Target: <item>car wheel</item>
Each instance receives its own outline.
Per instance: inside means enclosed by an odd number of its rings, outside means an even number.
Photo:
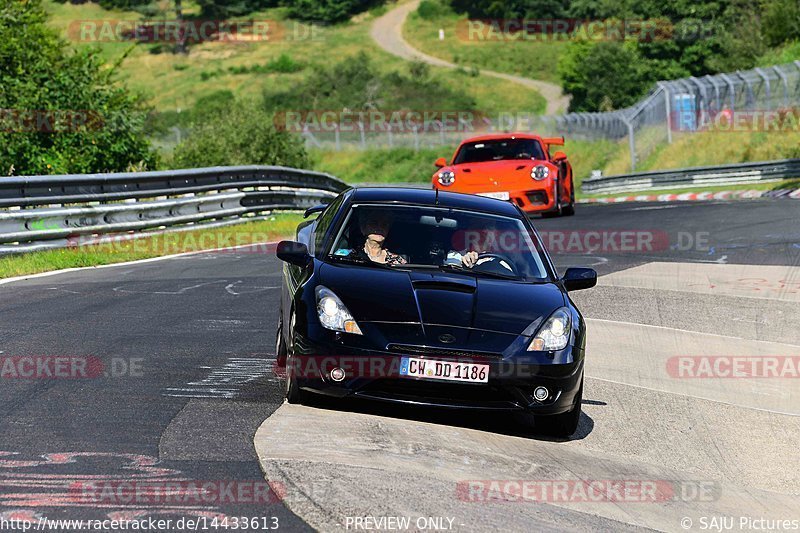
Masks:
[[[308,392],[301,389],[294,374],[292,357],[290,355],[287,360],[286,383],[286,398],[289,404],[299,404],[306,403],[308,396]]]
[[[279,359],[282,354],[286,364],[285,369],[286,381],[285,396],[289,404],[297,404],[304,403],[308,397],[309,392],[300,389],[294,371],[295,364],[293,358],[289,353],[282,332],[282,322],[279,322],[276,344],[276,354]]]
[[[286,366],[287,352],[286,346],[283,338],[282,325],[282,320],[279,316],[276,332],[276,344],[275,348],[276,360],[276,365],[279,367],[283,366],[284,367]]]
[[[570,200],[569,204],[563,208],[562,213],[565,216],[573,216],[575,213],[575,205],[574,184],[571,189]]]
[[[543,218],[552,218],[559,217],[563,215],[563,209],[561,203],[560,194],[556,189],[555,205],[555,209],[550,212],[541,213]]]
[[[534,418],[535,430],[540,433],[556,437],[568,437],[575,433],[577,429],[581,412],[583,385],[583,379],[575,399],[575,404],[572,410],[558,415],[542,416],[537,416]]]

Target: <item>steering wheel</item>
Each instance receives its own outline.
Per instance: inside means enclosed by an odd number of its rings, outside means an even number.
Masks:
[[[514,262],[510,260],[504,255],[493,253],[482,253],[478,255],[478,259],[472,269],[474,271],[509,275],[510,274],[519,277],[519,273]]]

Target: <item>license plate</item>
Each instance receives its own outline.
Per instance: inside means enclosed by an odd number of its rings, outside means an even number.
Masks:
[[[478,195],[491,198],[502,200],[509,200],[510,197],[509,192],[486,192],[482,193],[477,193]]]
[[[488,383],[489,364],[480,364],[444,361],[403,357],[401,361],[400,376],[426,378],[436,380],[482,383]]]

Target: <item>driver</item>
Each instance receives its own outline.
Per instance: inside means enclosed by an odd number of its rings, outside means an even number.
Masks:
[[[348,250],[347,255],[368,259],[374,262],[390,265],[398,265],[407,264],[407,259],[398,253],[394,253],[384,247],[386,238],[391,227],[391,218],[382,213],[359,214],[359,228],[365,239],[363,247]],[[469,250],[457,251],[451,249],[444,260],[445,264],[463,265],[468,268],[474,267],[478,261],[478,252]],[[437,243],[433,243],[431,253],[432,257]]]
[[[377,214],[371,214],[359,218],[360,228],[361,232],[365,237],[365,242],[362,249],[356,251],[359,255],[362,251],[371,261],[384,264],[406,264],[407,260],[399,254],[393,253],[384,247],[385,240],[391,225],[391,221],[388,217]]]

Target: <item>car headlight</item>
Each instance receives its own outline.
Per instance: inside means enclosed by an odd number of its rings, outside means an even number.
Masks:
[[[536,165],[531,171],[531,177],[536,180],[539,181],[546,179],[549,175],[550,171],[548,167],[544,165]]]
[[[554,351],[564,349],[569,342],[571,330],[571,326],[570,312],[565,306],[555,311],[544,323],[539,329],[528,347],[527,351]]]
[[[321,325],[330,330],[350,333],[362,335],[362,332],[350,313],[341,301],[331,290],[321,286],[316,287],[317,312]]]
[[[455,173],[450,170],[443,170],[438,173],[438,183],[444,186],[449,186],[453,184],[455,180]]]

